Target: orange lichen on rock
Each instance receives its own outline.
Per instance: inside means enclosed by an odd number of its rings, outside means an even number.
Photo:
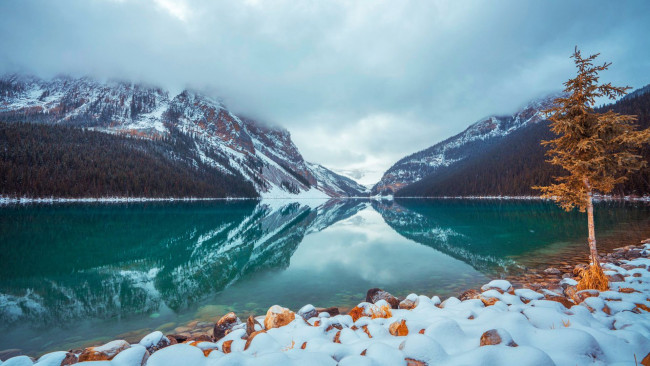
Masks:
[[[510,337],[508,333],[504,334],[505,338],[501,335],[499,331],[495,329],[491,329],[483,333],[480,339],[480,347],[484,346],[493,345],[503,344],[510,347],[516,347],[518,346]]]
[[[79,356],[79,362],[90,361],[99,361],[110,360],[114,358],[117,354],[126,349],[130,348],[130,344],[123,340],[116,340],[105,344],[101,346],[93,347],[86,348]]]
[[[369,316],[373,319],[380,318],[388,318],[392,317],[391,307],[383,305],[385,306],[379,306],[379,310],[374,309],[376,308],[371,308],[370,311],[371,315]]]
[[[288,309],[277,305],[273,305],[275,306],[270,307],[268,311],[264,320],[264,325],[265,329],[279,328],[288,324],[295,320],[295,313]]]
[[[481,296],[480,295],[480,299],[486,307],[494,305],[497,301],[500,301],[496,298],[494,298],[492,297],[488,298]]]
[[[635,304],[637,308],[643,310],[647,312],[650,312],[650,307],[646,306],[645,304],[637,303]]]
[[[570,301],[566,298],[562,296],[547,296],[546,295],[545,300],[552,301],[560,303],[566,307],[568,309],[575,305],[575,304]]]
[[[358,306],[353,307],[348,314],[349,315],[352,317],[353,321],[356,321],[363,316],[364,316],[364,309]]]
[[[372,336],[369,331],[368,328],[368,327],[369,326],[365,325],[363,326],[362,327],[363,331],[367,334],[369,338],[372,338]]]
[[[339,330],[335,335],[333,341],[335,343],[340,343],[338,344],[342,343],[340,341],[341,330]]]
[[[226,354],[230,353],[231,351],[231,346],[233,342],[233,340],[230,340],[223,342],[222,347],[222,352]]]
[[[405,359],[407,366],[426,366],[429,365],[425,362],[410,358],[405,358]]]
[[[409,332],[405,320],[403,320],[396,322],[392,323],[389,327],[389,331],[391,335],[396,336],[407,336]]]

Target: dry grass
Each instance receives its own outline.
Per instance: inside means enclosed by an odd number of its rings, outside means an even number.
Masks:
[[[564,327],[570,327],[571,325],[571,324],[570,320],[565,321],[563,320],[562,319],[562,323]]]
[[[594,289],[600,291],[607,291],[609,288],[609,283],[608,279],[599,265],[590,265],[587,269],[578,271],[581,278],[577,286],[578,291],[589,289]]]

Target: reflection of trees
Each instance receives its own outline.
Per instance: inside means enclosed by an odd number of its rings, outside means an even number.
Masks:
[[[539,201],[423,200],[404,199],[397,202],[389,201],[373,201],[373,208],[381,214],[387,224],[404,237],[433,248],[469,264],[480,271],[489,274],[516,264],[509,258],[558,242],[579,240],[583,235],[584,215],[576,212],[568,215],[551,204]],[[623,220],[630,220],[639,215],[648,214],[613,203],[602,203],[607,207],[598,218],[599,226],[605,230],[613,227]]]
[[[94,317],[105,318],[137,313],[149,313],[157,310],[163,305],[178,310],[223,289],[248,274],[270,268],[287,268],[292,255],[306,234],[321,230],[360,211],[366,204],[356,200],[328,201],[315,208],[295,202],[271,206],[265,203],[244,202],[219,204],[63,207],[39,207],[23,208],[13,213],[14,225],[23,225],[26,220],[31,228],[14,235],[12,243],[52,243],[40,251],[29,251],[0,244],[0,250],[7,249],[7,258],[22,261],[27,267],[0,270],[0,323],[8,325],[19,320],[41,324],[62,324],[74,318]],[[63,229],[53,234],[53,227]]]

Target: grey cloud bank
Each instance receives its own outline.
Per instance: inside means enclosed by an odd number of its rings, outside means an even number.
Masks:
[[[27,72],[46,77],[61,73],[133,80],[160,85],[175,90],[190,87],[206,90],[222,98],[234,111],[287,127],[306,159],[348,174],[365,184],[376,182],[385,169],[401,157],[431,145],[464,129],[472,122],[488,114],[510,113],[532,98],[561,88],[561,83],[573,74],[573,65],[568,57],[576,44],[586,53],[601,52],[601,60],[615,63],[602,79],[638,88],[650,82],[650,3],[646,1],[611,2],[521,1],[476,2],[410,1],[347,2],[331,1],[250,1],[233,2],[153,0],[31,1],[0,1],[0,72]]]

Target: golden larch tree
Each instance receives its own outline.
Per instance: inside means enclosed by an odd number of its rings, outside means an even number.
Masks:
[[[545,187],[533,187],[542,191],[542,197],[554,200],[567,212],[577,207],[582,212],[586,211],[588,220],[588,240],[591,264],[588,270],[582,273],[582,278],[578,286],[580,289],[589,288],[604,290],[608,288],[608,282],[600,266],[596,244],[593,201],[594,193],[608,194],[632,172],[648,164],[636,152],[641,145],[650,141],[650,130],[636,131],[636,116],[618,114],[610,110],[602,113],[596,112],[593,107],[597,99],[604,98],[615,99],[626,94],[629,87],[618,87],[599,83],[599,72],[607,70],[611,63],[593,65],[599,54],[583,58],[577,46],[572,56],[577,70],[577,76],[564,83],[564,95],[554,100],[554,106],[544,111],[549,117],[551,131],[559,137],[541,144],[551,147],[547,153],[550,163],[561,166],[569,174],[555,178],[556,183]]]

